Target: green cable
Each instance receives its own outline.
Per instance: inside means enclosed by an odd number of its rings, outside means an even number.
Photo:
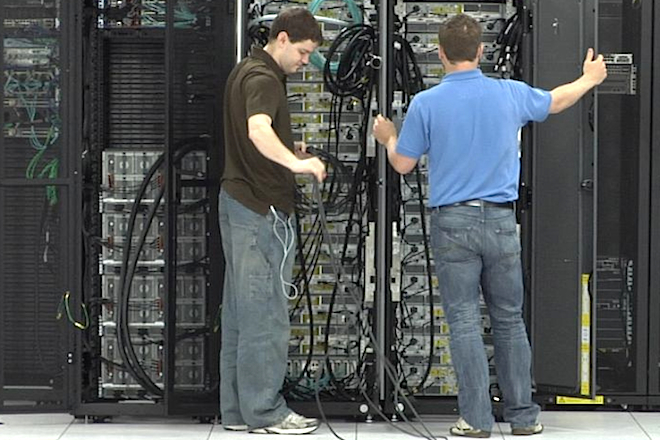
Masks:
[[[353,20],[353,24],[361,24],[363,20],[362,16],[362,12],[354,0],[344,0],[345,3]],[[317,49],[312,54],[310,58],[311,63],[323,72],[326,62],[329,62]],[[309,11],[315,16],[318,11],[325,0],[314,0],[308,7]],[[339,63],[335,61],[336,62],[330,62],[330,67],[331,72],[336,73]]]
[[[56,318],[59,320],[63,316],[62,311],[64,309],[68,320],[77,328],[81,330],[85,330],[89,327],[90,321],[89,315],[86,307],[84,303],[80,305],[82,307],[84,319],[84,323],[79,322],[74,318],[69,305],[70,292],[66,291],[62,298],[58,307]]]
[[[46,178],[53,179],[57,178],[58,174],[59,166],[59,160],[56,158],[54,158],[43,168],[39,175],[39,178]],[[47,195],[47,199],[51,205],[55,205],[58,201],[57,188],[55,185],[48,185],[46,188]]]

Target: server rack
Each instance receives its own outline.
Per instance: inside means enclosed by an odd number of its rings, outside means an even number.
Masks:
[[[593,43],[605,55],[608,66],[608,79],[599,87],[593,99],[583,99],[582,117],[553,118],[537,127],[531,162],[532,216],[538,216],[532,227],[537,229],[536,238],[529,243],[532,309],[531,318],[537,380],[553,385],[543,388],[542,401],[561,402],[555,394],[570,393],[589,396],[604,404],[647,406],[653,399],[647,376],[648,363],[653,353],[649,345],[654,330],[649,326],[653,319],[652,305],[654,295],[650,283],[649,249],[650,232],[649,213],[652,172],[650,165],[653,138],[651,133],[652,55],[653,4],[598,1],[579,11],[575,5],[539,3],[535,27],[539,34],[535,48],[537,80],[541,86],[561,82],[557,73],[557,53],[576,59]],[[580,303],[579,275],[588,278],[589,306]],[[590,332],[588,351],[578,336],[580,328]],[[585,327],[575,311],[586,310],[591,325]],[[574,34],[585,17],[594,27],[585,26],[582,35]],[[571,368],[556,368],[570,359]],[[587,350],[591,359],[586,364],[583,360]],[[576,255],[583,261],[576,266],[573,261]],[[573,343],[557,342],[570,336]],[[542,60],[543,54],[554,54]]]
[[[68,327],[72,322],[83,328],[87,322],[78,300],[81,294],[77,233],[78,224],[75,212],[78,205],[77,178],[79,170],[75,146],[79,145],[80,134],[74,123],[80,112],[76,98],[80,69],[76,62],[79,51],[79,25],[71,2],[49,1],[4,1],[0,7],[0,38],[3,55],[0,60],[3,82],[0,118],[2,125],[0,137],[0,243],[3,253],[0,271],[0,410],[4,412],[17,411],[61,411],[72,404],[67,390],[71,385],[70,364],[74,361],[70,349],[73,336]]]
[[[71,411],[77,416],[91,416],[99,419],[124,414],[160,415],[183,414],[209,419],[218,415],[218,319],[223,268],[217,226],[218,169],[222,159],[217,151],[222,122],[217,86],[228,73],[221,62],[231,49],[221,42],[230,38],[231,26],[226,26],[228,6],[206,1],[172,2],[167,1],[87,2],[84,7],[86,39],[84,87],[86,158],[83,186],[83,231],[85,235],[85,289],[90,292],[92,330],[77,338],[75,396]]]
[[[650,146],[651,155],[649,159],[650,173],[650,239],[648,243],[649,253],[648,269],[649,273],[649,302],[648,307],[649,341],[648,375],[649,403],[659,405],[660,385],[660,347],[657,341],[660,333],[660,320],[658,316],[660,312],[660,274],[655,270],[660,260],[659,238],[660,234],[660,204],[657,196],[660,189],[660,178],[658,171],[660,167],[660,158],[651,152],[656,151],[660,136],[657,119],[658,111],[657,86],[660,82],[659,72],[655,70],[648,74],[652,87],[645,99],[650,100],[651,113],[649,139],[645,139]],[[645,52],[653,64],[657,63],[660,58],[660,43],[659,36],[656,31],[653,35],[653,44]],[[649,19],[656,23],[660,21],[660,11],[657,7],[648,12]]]

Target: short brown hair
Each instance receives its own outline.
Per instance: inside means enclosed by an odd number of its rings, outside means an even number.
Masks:
[[[296,7],[282,10],[275,19],[272,24],[269,35],[269,41],[275,40],[279,33],[283,31],[287,33],[291,43],[295,43],[307,40],[311,40],[318,45],[322,45],[323,39],[319,26],[311,12],[304,8]]]
[[[474,19],[464,14],[459,14],[441,24],[438,34],[439,45],[443,48],[449,62],[473,61],[476,57],[481,43],[482,33],[482,29],[479,23]]]

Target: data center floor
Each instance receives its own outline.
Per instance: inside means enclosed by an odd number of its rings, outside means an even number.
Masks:
[[[111,439],[132,440],[173,440],[177,439],[200,440],[257,439],[267,437],[282,439],[290,438],[324,440],[336,439],[326,424],[308,437],[273,435],[267,436],[256,434],[229,432],[214,424],[201,424],[187,418],[172,418],[164,419],[119,417],[108,423],[89,423],[66,414],[33,414],[29,415],[0,415],[0,440],[107,440]],[[660,440],[660,413],[622,412],[606,412],[546,411],[541,414],[540,420],[545,426],[545,432],[532,438],[547,440]],[[398,440],[415,438],[394,428],[391,424],[384,422],[365,423],[342,420],[330,420],[330,425],[340,437],[346,440]],[[455,420],[455,416],[423,416],[425,424],[436,438],[449,437],[448,430]],[[514,439],[507,424],[499,423],[493,431],[491,439]],[[399,421],[396,426],[412,433],[412,427]],[[414,423],[418,429],[422,429],[420,423]]]

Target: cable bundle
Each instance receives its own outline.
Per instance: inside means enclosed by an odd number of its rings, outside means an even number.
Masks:
[[[498,59],[494,68],[495,72],[499,72],[503,78],[522,79],[522,73],[518,55],[518,51],[521,46],[523,33],[523,25],[518,12],[507,19],[503,27],[497,37],[496,43],[500,45]]]
[[[403,103],[409,103],[413,96],[420,91],[424,89],[423,76],[415,57],[415,54],[408,40],[399,35],[394,35],[395,46],[394,57],[394,62],[396,89],[403,91]]]
[[[332,43],[327,53],[328,60],[324,66],[324,82],[327,90],[334,95],[343,98],[351,96],[362,99],[371,88],[375,77],[375,71],[380,68],[380,58],[374,55],[374,50],[376,43],[376,36],[374,28],[368,25],[359,24],[346,27]],[[331,61],[341,50],[341,57],[335,73],[331,70]]]
[[[160,187],[146,215],[146,224],[141,233],[134,251],[131,250],[133,233],[135,229],[140,203],[146,193],[152,179],[165,160],[164,153],[156,160],[148,171],[135,197],[128,222],[120,275],[119,293],[118,297],[119,311],[117,318],[117,343],[124,366],[127,370],[146,391],[155,396],[162,396],[164,391],[154,383],[135,353],[129,325],[129,302],[132,282],[137,268],[140,252],[144,246],[149,232],[149,226],[153,220],[165,192],[166,184]],[[192,151],[208,148],[208,143],[206,138],[201,137],[185,141],[175,147],[174,162],[178,162],[187,154]]]

